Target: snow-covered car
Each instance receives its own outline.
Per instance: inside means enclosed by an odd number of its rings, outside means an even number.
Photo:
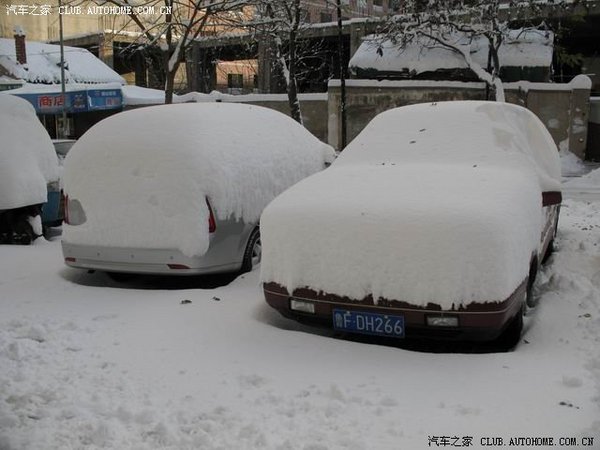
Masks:
[[[561,203],[560,165],[557,147],[539,119],[527,109],[504,103],[474,101],[421,104],[392,109],[377,116],[346,148],[328,170],[305,179],[279,196],[265,209],[261,221],[263,252],[261,274],[266,302],[287,317],[299,319],[322,319],[340,331],[398,337],[438,337],[474,340],[492,340],[499,337],[510,347],[518,342],[523,326],[522,313],[526,304],[533,306],[532,286],[540,264],[551,251]]]
[[[0,95],[0,243],[28,244],[42,233],[41,211],[48,199],[49,189],[58,184],[59,174],[58,160],[50,137],[37,117],[34,108],[26,101],[18,97],[5,93]]]
[[[246,104],[210,103],[151,106],[118,114],[101,121],[86,132],[70,150],[65,160],[63,177],[66,207],[62,246],[65,263],[72,267],[103,270],[112,273],[139,273],[185,275],[249,270],[260,261],[261,251],[258,223],[264,207],[280,193],[303,178],[321,170],[334,156],[333,149],[320,141],[292,119],[276,111]]]

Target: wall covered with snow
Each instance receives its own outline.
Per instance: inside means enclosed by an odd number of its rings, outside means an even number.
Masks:
[[[348,142],[355,138],[371,119],[378,114],[391,108],[418,103],[422,103],[455,100],[485,100],[485,83],[467,83],[444,81],[412,80],[400,81],[348,80],[346,87],[346,102]],[[549,130],[556,144],[566,141],[567,148],[581,159],[585,158],[587,145],[587,119],[589,111],[589,99],[590,91],[585,79],[579,78],[570,83],[534,83],[526,82],[504,83],[507,102],[524,106],[534,112]],[[328,142],[338,150],[341,136],[340,103],[341,99],[339,80],[330,80],[328,88],[328,114],[329,118],[328,133]]]

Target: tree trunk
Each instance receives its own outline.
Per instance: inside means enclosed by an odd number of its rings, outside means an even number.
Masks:
[[[165,104],[173,104],[174,84],[175,77],[178,65],[177,64],[173,71],[168,71],[167,74],[165,86]]]
[[[288,93],[288,101],[292,118],[303,125],[303,121],[298,96],[297,76],[296,72],[297,68],[297,44],[296,39],[298,30],[300,23],[300,0],[294,0],[294,16],[292,20],[292,25],[289,37],[289,70],[287,91]]]

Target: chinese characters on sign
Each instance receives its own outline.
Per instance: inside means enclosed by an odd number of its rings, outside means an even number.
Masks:
[[[38,110],[41,111],[54,110],[60,108],[62,108],[63,104],[63,99],[62,95],[39,95],[37,101],[38,99]]]
[[[46,16],[51,14],[52,6],[47,4],[41,5],[15,4],[6,5],[6,15],[14,15],[18,16],[29,15]]]

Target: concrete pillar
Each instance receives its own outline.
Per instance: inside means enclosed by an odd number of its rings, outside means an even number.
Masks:
[[[257,57],[258,61],[257,63],[258,67],[258,89],[260,93],[271,93],[272,81],[272,53],[271,40],[265,37],[266,38],[258,40],[258,53]]]
[[[136,51],[133,56],[134,60],[135,74],[135,85],[143,87],[148,87],[148,82],[147,69],[146,60],[144,54],[140,51]]]
[[[350,23],[350,59],[355,54],[359,47],[362,43],[362,39],[366,36],[365,24],[359,22],[357,23]]]
[[[592,83],[589,77],[582,75],[578,75],[570,83],[573,87],[571,97],[570,118],[569,141],[569,150],[582,159],[586,159],[589,114],[590,112],[590,92]]]
[[[98,47],[99,45],[99,59],[100,59],[111,68],[114,68],[114,59],[113,40],[112,35],[108,36],[104,34],[99,36]]]
[[[328,113],[328,123],[327,128],[328,132],[327,143],[337,150],[342,150],[339,148],[341,140],[341,131],[340,108],[341,96],[339,80],[331,80],[328,87],[328,99],[327,103]]]
[[[208,93],[212,91],[216,88],[217,77],[216,66],[214,59],[214,55],[211,49],[197,47],[194,51],[191,71],[193,79],[192,86],[194,87],[193,91]]]
[[[199,87],[198,76],[198,65],[199,49],[197,43],[193,43],[187,54],[186,61],[187,87],[190,92],[198,92]]]

